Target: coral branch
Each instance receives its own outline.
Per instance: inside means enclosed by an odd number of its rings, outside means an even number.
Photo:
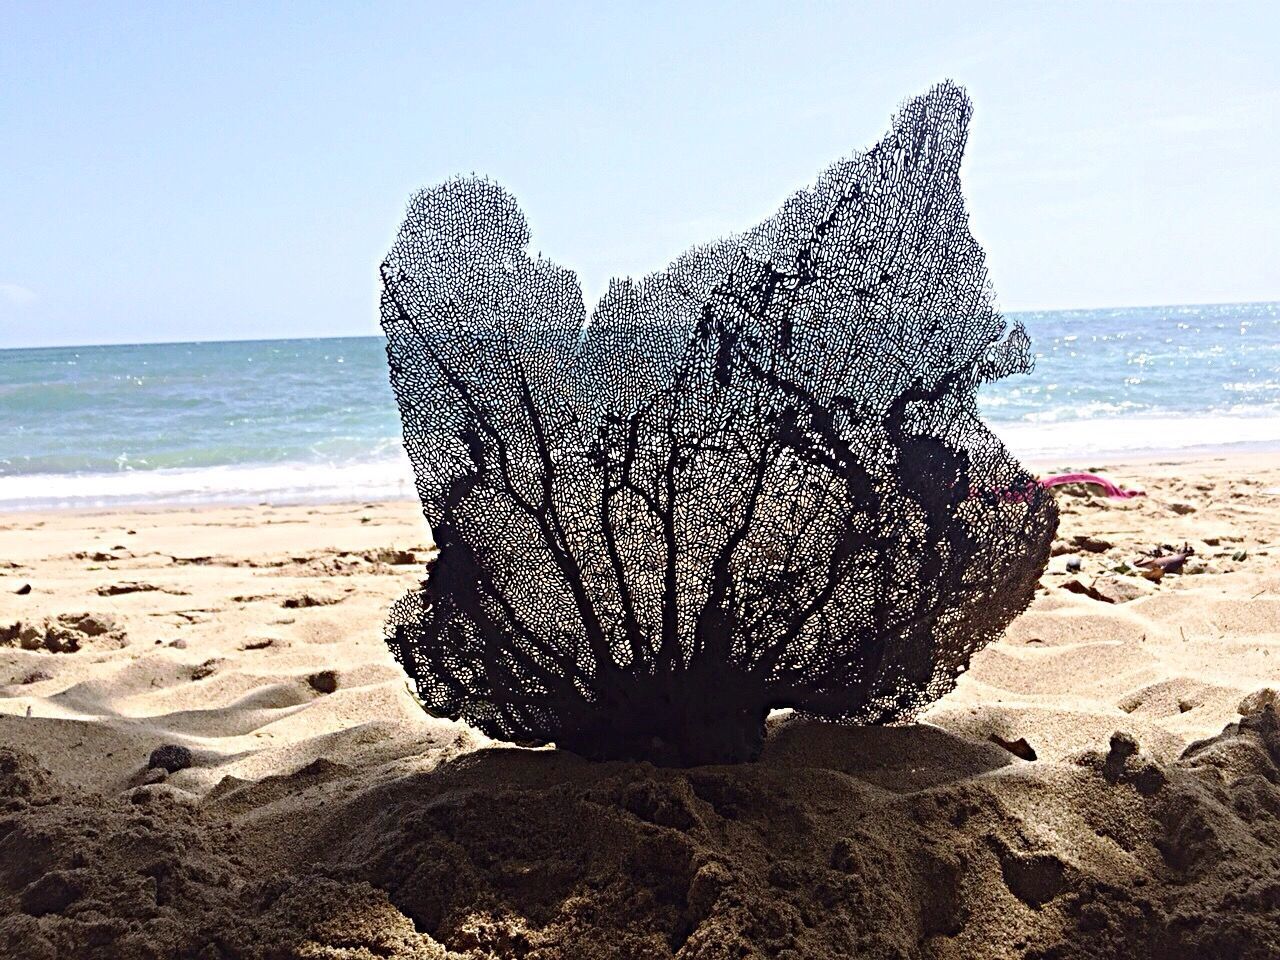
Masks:
[[[980,422],[975,398],[979,384],[1030,368],[1029,341],[995,312],[982,251],[969,232],[958,173],[971,106],[960,88],[946,82],[904,106],[880,145],[834,165],[757,229],[686,253],[661,274],[612,283],[588,322],[574,274],[527,252],[530,232],[511,195],[487,180],[458,178],[417,194],[383,269],[382,317],[392,380],[424,510],[440,549],[429,579],[392,609],[388,641],[429,711],[468,720],[493,736],[524,743],[550,742],[595,757],[636,757],[674,764],[747,760],[759,751],[766,712],[782,706],[845,723],[906,721],[952,686],[972,656],[1027,605],[1047,559],[1057,517],[1052,498]]]

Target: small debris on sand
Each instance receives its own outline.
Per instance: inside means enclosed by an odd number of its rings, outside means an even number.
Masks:
[[[119,621],[111,615],[84,613],[80,614],[67,614],[31,621],[19,621],[6,627],[0,625],[0,647],[13,646],[28,650],[45,650],[56,653],[74,653],[90,643],[107,648],[116,648],[126,645],[126,634]]]
[[[296,609],[337,604],[345,598],[339,596],[320,594],[314,594],[310,592],[287,598],[282,602],[281,607],[288,609]]]
[[[1113,604],[1129,602],[1145,595],[1151,588],[1144,589],[1143,581],[1130,577],[1107,576],[1098,578],[1087,584],[1078,579],[1068,580],[1060,586],[1064,590],[1086,596],[1098,601]]]
[[[332,694],[338,689],[338,680],[336,672],[332,670],[325,670],[308,676],[308,683],[313,689],[322,694]]]
[[[222,662],[221,658],[213,658],[203,662],[192,669],[191,678],[196,681],[202,680],[212,675],[216,670],[218,665]]]
[[[1114,544],[1102,538],[1089,535],[1076,535],[1073,539],[1075,546],[1079,549],[1092,553],[1103,553],[1112,548]]]
[[[994,743],[1008,751],[1015,756],[1027,761],[1037,761],[1037,755],[1035,750],[1023,736],[1015,740],[1007,740],[994,733],[988,736],[990,742]]]
[[[109,597],[144,592],[161,592],[174,595],[187,595],[187,591],[164,587],[152,583],[135,581],[130,581],[100,586],[95,592],[100,596]]]
[[[361,554],[365,559],[372,563],[382,563],[394,566],[415,564],[419,561],[417,555],[414,551],[395,548],[378,548]]]
[[[161,768],[171,774],[191,766],[193,758],[190,749],[184,746],[173,744],[165,744],[153,750],[149,757],[148,764],[149,769]]]
[[[160,588],[153,584],[141,582],[124,582],[120,583],[100,586],[95,592],[100,596],[114,596],[140,592],[158,591]]]
[[[1160,571],[1148,579],[1159,579],[1164,573],[1179,573],[1188,559],[1195,554],[1194,548],[1185,543],[1180,549],[1171,551],[1166,547],[1158,547],[1149,554],[1133,561],[1132,566],[1149,572]]]
[[[73,559],[87,560],[98,563],[109,562],[119,560],[124,558],[124,554],[101,551],[88,552],[86,551],[73,554]]]
[[[1077,579],[1071,579],[1061,584],[1061,589],[1069,592],[1083,595],[1102,602],[1113,602],[1094,588],[1094,587]]]

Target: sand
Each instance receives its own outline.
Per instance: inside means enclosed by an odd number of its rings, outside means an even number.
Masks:
[[[1108,474],[1151,495],[1122,503],[1063,489],[1060,540],[1033,606],[915,726],[853,729],[776,718],[759,764],[674,770],[628,763],[594,764],[555,750],[524,750],[490,742],[464,725],[423,715],[379,637],[386,606],[418,577],[431,545],[414,503],[11,514],[0,518],[0,957],[884,957],[888,958],[1280,957],[1280,728],[1273,707],[1280,675],[1280,456],[1235,457],[1184,463],[1109,464]],[[1184,571],[1155,582],[1112,570],[1156,546],[1193,546]]]

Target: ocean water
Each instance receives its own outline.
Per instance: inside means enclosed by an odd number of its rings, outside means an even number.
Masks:
[[[399,421],[387,379],[381,337],[0,350],[0,509],[107,506],[128,503],[278,502],[385,498],[413,495],[412,478],[399,441]],[[983,387],[979,402],[994,430],[1020,455],[1036,463],[1083,467],[1102,457],[1226,449],[1280,449],[1280,303],[1014,313],[1027,326],[1037,358],[1034,373]]]

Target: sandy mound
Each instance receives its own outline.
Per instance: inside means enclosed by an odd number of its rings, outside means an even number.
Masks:
[[[0,954],[37,960],[57,958],[197,957],[206,960],[228,957],[354,956],[439,958],[445,951],[415,932],[411,922],[368,884],[337,881],[317,873],[288,874],[259,868],[251,859],[237,828],[200,812],[190,796],[162,785],[139,788],[127,799],[107,800],[58,785],[29,754],[0,749],[0,922]]]
[[[0,942],[7,955],[29,957],[434,957],[717,958],[740,957],[1274,957],[1280,948],[1280,721],[1268,707],[1164,766],[1147,759],[1128,737],[1114,737],[1110,750],[1046,769],[926,727],[856,731],[785,723],[771,733],[768,755],[757,765],[670,770],[632,764],[592,764],[558,752],[493,748],[464,755],[434,772],[411,774],[369,788],[357,770],[315,762],[249,797],[215,791],[205,802],[164,783],[141,786],[110,802],[69,789],[22,752],[0,753]]]
[[[112,615],[82,613],[62,615],[25,621],[20,620],[6,627],[0,627],[0,646],[8,646],[35,651],[43,650],[55,653],[73,653],[87,646],[109,648],[122,646],[127,642],[124,629]]]

